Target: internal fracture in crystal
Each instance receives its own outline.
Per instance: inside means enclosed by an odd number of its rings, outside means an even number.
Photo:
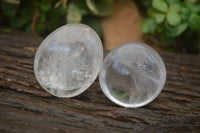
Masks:
[[[103,50],[101,41],[96,32],[89,27],[85,25],[81,24],[69,24],[59,28],[53,32],[42,42],[37,51],[35,56],[34,65],[34,72],[37,79],[41,86],[48,92],[55,96],[60,97],[71,97],[76,96],[85,91],[93,82],[96,78],[100,70],[103,58]]]
[[[126,107],[139,107],[143,106],[147,104],[157,97],[161,91],[165,83],[166,77],[166,70],[163,61],[157,52],[149,46],[141,43],[131,42],[130,43],[126,43],[119,46],[110,52],[106,57],[103,64],[99,77],[100,84],[103,91],[108,98],[115,103],[121,106]]]

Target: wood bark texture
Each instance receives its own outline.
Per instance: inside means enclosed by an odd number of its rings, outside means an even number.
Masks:
[[[88,90],[76,97],[68,99],[66,98],[58,98],[51,95],[41,88],[34,75],[33,68],[34,54],[42,39],[38,37],[18,32],[6,33],[1,31],[0,34],[0,132],[31,133],[42,133],[69,132],[90,133],[94,132],[105,133],[109,132],[113,133],[140,132],[150,133],[153,132],[178,132],[182,133],[187,132],[200,132],[200,56],[171,54],[167,53],[161,55],[166,65],[167,71],[167,78],[165,86],[160,95],[152,102],[144,107],[136,108],[123,108],[113,103],[107,99],[101,90],[97,79]]]

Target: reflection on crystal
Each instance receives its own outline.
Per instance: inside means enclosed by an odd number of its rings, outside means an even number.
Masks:
[[[41,86],[47,91],[53,95],[60,97],[72,97],[77,95],[81,93],[87,89],[96,78],[100,69],[102,63],[103,57],[103,50],[101,41],[96,33],[89,27],[85,25],[81,24],[69,24],[62,27],[56,30],[47,37],[41,44],[36,53],[34,64],[34,71],[37,79]]]
[[[157,97],[164,85],[166,78],[166,71],[165,66],[160,56],[150,47],[144,44],[140,43],[136,43],[132,42],[134,43],[129,43],[123,44],[111,51],[106,57],[103,64],[99,77],[101,87],[106,96],[114,102],[122,106],[127,107],[139,107],[147,104]]]

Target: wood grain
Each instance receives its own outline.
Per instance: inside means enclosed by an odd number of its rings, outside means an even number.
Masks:
[[[102,92],[99,85],[98,80],[96,80],[90,88],[82,94],[76,97],[68,99],[62,98],[57,98],[49,94],[41,88],[35,78],[33,71],[33,61],[35,51],[42,40],[42,39],[38,37],[17,32],[9,33],[5,33],[1,31],[0,34],[0,132],[13,132],[17,133],[26,132],[30,133],[43,132],[49,133],[62,132],[77,132],[82,133],[98,132],[102,133],[109,132],[117,133],[122,132],[181,132],[200,132],[200,57],[198,56],[191,55],[161,54],[166,65],[167,71],[167,80],[164,88],[161,94],[152,102],[144,107],[132,109],[120,107],[116,105],[107,99]]]

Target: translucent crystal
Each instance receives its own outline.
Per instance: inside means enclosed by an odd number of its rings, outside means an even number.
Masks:
[[[126,43],[119,46],[111,51],[106,57],[103,63],[99,77],[100,84],[103,91],[108,98],[115,103],[121,106],[126,107],[140,107],[147,104],[157,97],[161,91],[165,83],[166,77],[166,71],[165,66],[161,58],[155,50],[148,46],[142,43],[130,42],[131,43]]]
[[[103,50],[101,41],[96,32],[89,27],[85,25],[81,24],[69,24],[59,28],[53,32],[42,42],[37,51],[35,56],[34,65],[34,69],[35,75],[37,79],[40,84],[45,90],[53,95],[60,97],[72,97],[78,95],[87,89],[93,82],[96,78],[100,70],[102,64],[103,58]]]

